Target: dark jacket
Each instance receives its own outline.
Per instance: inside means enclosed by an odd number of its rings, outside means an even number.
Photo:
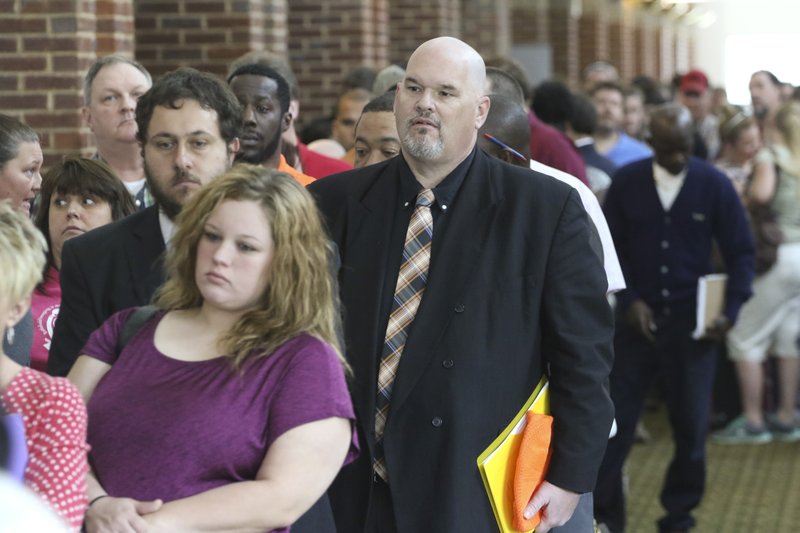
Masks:
[[[590,247],[590,223],[576,192],[569,186],[541,174],[505,164],[478,151],[455,201],[447,211],[451,218],[442,237],[436,236],[427,287],[400,361],[385,432],[385,451],[398,532],[492,531],[496,525],[475,461],[516,413],[549,366],[555,420],[552,459],[547,479],[557,486],[579,492],[592,491],[614,412],[605,387],[611,363],[612,318],[605,296],[606,280],[602,264]],[[362,531],[372,483],[373,433],[377,366],[384,335],[379,309],[389,251],[386,247],[394,215],[399,157],[386,162],[323,179],[308,187],[317,198],[341,255],[340,286],[345,315],[346,355],[356,374],[351,387],[363,446],[361,458],[343,470],[329,492],[340,532]]]

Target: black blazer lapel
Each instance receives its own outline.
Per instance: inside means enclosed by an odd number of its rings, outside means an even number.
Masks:
[[[442,239],[435,240],[430,275],[425,294],[416,315],[411,333],[407,340],[394,385],[390,409],[389,421],[393,412],[400,408],[436,352],[438,344],[445,333],[454,314],[458,312],[464,296],[472,283],[484,284],[488,281],[472,279],[475,266],[487,250],[487,245],[502,199],[498,189],[493,186],[491,178],[493,166],[486,155],[479,149],[451,211],[453,217]]]
[[[132,237],[131,246],[127,246],[127,257],[133,285],[133,289],[139,301],[148,302],[155,291],[165,280],[165,274],[163,264],[165,245],[159,222],[157,207],[153,206],[144,213],[139,222],[132,230]]]
[[[397,185],[395,162],[391,162],[373,177],[373,181],[361,197],[351,197],[347,208],[348,218],[345,230],[341,272],[343,308],[349,310],[349,315],[345,316],[345,337],[353,343],[345,348],[354,366],[363,371],[352,379],[352,390],[360,421],[368,438],[368,444],[371,449],[375,405],[377,366],[385,331],[378,331],[382,322],[380,314],[381,302],[389,251],[387,247],[391,231],[394,211],[391,199],[395,197],[394,189]]]

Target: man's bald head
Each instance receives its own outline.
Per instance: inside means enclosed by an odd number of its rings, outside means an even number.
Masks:
[[[484,96],[485,70],[483,60],[475,50],[465,43],[452,37],[440,37],[425,42],[416,49],[409,59],[405,75],[398,88],[394,106],[397,128],[403,147],[403,156],[409,163],[417,178],[432,184],[441,180],[472,152],[479,129],[485,120],[490,101]]]
[[[652,112],[650,119],[650,143],[654,151],[656,162],[671,173],[677,175],[686,168],[693,149],[694,127],[691,114],[685,107],[672,103],[657,106]]]
[[[428,61],[437,59],[442,62],[434,62],[451,72],[455,69],[454,76],[464,76],[465,88],[471,89],[478,96],[482,95],[485,84],[485,64],[480,54],[470,46],[461,40],[447,36],[442,36],[427,41],[420,45],[412,54],[408,62],[407,74],[414,66],[415,61]]]
[[[479,131],[478,140],[479,147],[489,154],[510,163],[525,167],[529,167],[531,132],[526,111],[515,100],[502,95],[494,94],[489,96],[491,103],[487,119]],[[485,137],[484,134],[488,134],[503,142],[518,152],[526,158],[524,161],[514,156],[511,152]]]
[[[496,67],[486,67],[486,76],[485,91],[487,95],[499,94],[518,102],[521,106],[526,107],[526,99],[523,89],[515,78],[507,72]]]
[[[651,114],[651,137],[658,138],[677,134],[686,137],[691,143],[694,133],[694,127],[691,115],[688,109],[678,104],[672,103],[668,103],[654,108]]]

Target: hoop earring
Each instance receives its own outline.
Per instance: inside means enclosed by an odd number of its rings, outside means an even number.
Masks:
[[[9,345],[13,345],[13,344],[15,337],[15,331],[13,326],[6,330],[6,339]]]

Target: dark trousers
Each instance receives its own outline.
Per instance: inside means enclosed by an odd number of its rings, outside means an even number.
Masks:
[[[714,377],[716,345],[708,341],[696,341],[691,338],[692,325],[690,320],[657,316],[656,343],[651,343],[619,319],[615,339],[615,361],[611,376],[611,397],[614,402],[618,433],[609,442],[600,469],[594,497],[595,518],[600,523],[605,523],[612,531],[621,532],[625,530],[625,504],[622,480],[622,469],[634,441],[635,428],[642,412],[648,389],[657,375],[663,380],[664,396],[675,443],[675,454],[668,468],[661,495],[661,502],[667,513],[658,523],[659,530],[688,529],[696,524],[690,512],[698,506],[704,492],[706,463],[705,442],[708,430],[709,408]]]

